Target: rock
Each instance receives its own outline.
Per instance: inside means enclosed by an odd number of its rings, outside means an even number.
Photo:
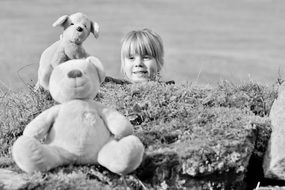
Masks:
[[[5,169],[0,169],[0,189],[2,186],[2,188],[10,190],[23,189],[28,185],[28,181],[26,180],[25,176],[9,170]]]
[[[121,87],[105,86],[107,93],[104,94],[104,98],[99,100],[104,104],[109,105],[126,115],[135,112],[144,119],[135,125],[135,133],[141,140],[146,148],[146,153],[144,161],[135,173],[142,182],[167,189],[253,189],[248,184],[247,178],[249,163],[253,155],[259,157],[264,155],[263,146],[264,139],[268,143],[268,139],[259,137],[259,131],[263,131],[263,128],[270,128],[270,123],[269,118],[250,109],[257,103],[251,101],[258,99],[265,100],[269,99],[268,102],[263,101],[263,112],[267,113],[266,106],[271,107],[271,99],[267,98],[272,95],[261,88],[253,86],[237,87],[239,88],[222,86],[222,90],[216,90],[215,88],[205,89],[183,86],[180,87],[173,85],[168,86],[148,83],[148,85],[139,84]],[[249,178],[254,180],[255,185],[259,179],[255,178]],[[147,106],[138,106],[137,105],[147,105]]]
[[[157,132],[156,138],[149,138],[150,132],[140,133],[140,137],[147,146],[145,159],[136,173],[139,178],[144,182],[157,185],[162,184],[166,185],[170,188],[186,187],[188,189],[245,189],[246,185],[244,182],[247,172],[249,160],[253,152],[256,141],[256,134],[254,126],[252,124],[252,118],[245,115],[241,118],[242,113],[238,110],[233,110],[221,108],[214,111],[220,114],[211,119],[215,122],[221,119],[227,125],[221,124],[216,126],[211,123],[210,126],[196,126],[192,129],[192,133],[184,131],[171,141],[166,141],[165,138],[169,133],[162,134]]]
[[[285,180],[285,92],[284,87],[281,87],[278,97],[275,101],[271,109],[270,116],[272,127],[272,131],[269,143],[268,142],[268,147],[265,155],[263,165],[265,178],[269,178],[281,180]]]
[[[153,152],[149,152],[144,159],[143,163],[141,165],[137,170],[136,173],[139,178],[144,181],[148,183],[155,184],[160,184],[167,179],[168,184],[169,183],[175,183],[176,181],[179,177],[179,172],[181,169],[181,161],[179,157],[176,152],[170,150],[164,149],[166,150],[158,150]]]

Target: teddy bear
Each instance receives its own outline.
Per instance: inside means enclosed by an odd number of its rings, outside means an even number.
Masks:
[[[48,91],[49,87],[49,81],[50,75],[54,67],[61,63],[73,59],[87,58],[89,55],[85,50],[82,45],[91,32],[97,39],[99,35],[99,25],[95,22],[91,21],[87,16],[82,13],[78,12],[69,16],[67,15],[62,16],[53,23],[53,27],[59,26],[64,28],[64,32],[60,35],[60,39],[47,48],[42,54],[40,58],[39,66],[38,71],[38,80],[35,86],[35,90],[42,88]]]
[[[50,78],[50,91],[51,95],[57,104],[39,114],[25,128],[22,135],[14,143],[12,147],[12,156],[17,165],[24,171],[28,173],[32,173],[38,171],[47,171],[58,166],[70,164],[100,164],[112,172],[117,174],[124,175],[135,170],[141,164],[144,152],[144,146],[138,137],[133,134],[133,127],[127,118],[116,110],[108,107],[94,100],[100,86],[105,77],[103,67],[98,58],[91,56],[87,58],[70,60],[55,67]]]

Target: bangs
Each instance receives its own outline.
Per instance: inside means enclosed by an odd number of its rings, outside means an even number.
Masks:
[[[124,57],[128,57],[132,56],[136,54],[141,55],[146,55],[154,57],[157,57],[157,51],[153,45],[155,43],[150,39],[145,36],[138,34],[136,34],[126,39],[126,40],[122,48],[122,54]]]

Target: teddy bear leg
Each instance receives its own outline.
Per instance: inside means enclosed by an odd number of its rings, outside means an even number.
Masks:
[[[142,160],[144,151],[144,147],[139,138],[133,135],[131,135],[118,140],[120,141],[114,140],[114,139],[110,141],[102,148],[98,154],[98,163],[115,173],[124,175],[125,174],[129,173],[136,169],[140,164]]]
[[[61,152],[61,150],[55,147],[54,147],[47,145],[41,144],[39,141],[32,137],[28,137],[22,136],[17,139],[12,148],[12,155],[17,165],[24,171],[28,173],[31,173],[37,171],[46,171],[50,169],[65,163],[65,159],[62,159]]]

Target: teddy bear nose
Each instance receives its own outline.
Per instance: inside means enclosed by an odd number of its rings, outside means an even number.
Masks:
[[[67,75],[68,75],[69,78],[77,78],[82,76],[82,72],[79,70],[72,70],[70,71],[69,71]]]
[[[83,30],[83,28],[79,26],[79,27],[76,28],[77,31],[82,32]]]

